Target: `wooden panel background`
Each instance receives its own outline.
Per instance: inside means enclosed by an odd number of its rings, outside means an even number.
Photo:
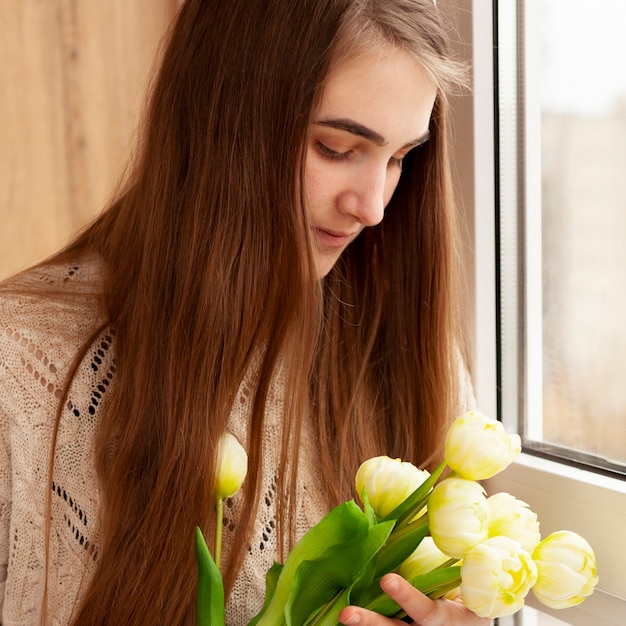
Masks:
[[[0,279],[41,259],[61,247],[76,230],[103,207],[121,175],[160,42],[177,9],[178,0],[0,0]]]

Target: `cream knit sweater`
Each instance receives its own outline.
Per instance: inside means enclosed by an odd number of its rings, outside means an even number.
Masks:
[[[32,283],[85,296],[67,301],[10,295],[0,296],[0,603],[3,626],[27,626],[39,624],[44,581],[45,551],[45,503],[49,486],[48,469],[56,409],[72,360],[86,338],[103,322],[98,297],[102,268],[98,260],[90,259],[76,264],[31,271],[27,275]],[[106,329],[91,346],[74,380],[60,420],[52,484],[52,511],[48,581],[49,612],[52,625],[67,625],[99,558],[98,512],[100,492],[93,462],[92,445],[99,414],[115,382],[114,338]],[[227,607],[227,623],[233,626],[245,625],[262,606],[266,571],[277,557],[275,530],[275,488],[282,408],[280,375],[278,376],[268,404],[268,428],[264,444],[264,494],[259,509],[255,535]],[[305,432],[301,465],[303,469],[297,503],[297,528],[299,536],[324,515],[313,447]],[[247,417],[250,410],[251,390],[244,380],[231,414],[229,429],[243,442],[246,438]],[[224,550],[227,555],[237,521],[237,495],[225,510],[229,520],[225,529]]]

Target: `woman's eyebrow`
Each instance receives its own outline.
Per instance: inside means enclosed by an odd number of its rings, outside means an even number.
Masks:
[[[332,118],[318,120],[314,122],[315,124],[345,131],[368,140],[379,146],[384,146],[389,143],[384,137],[375,131],[359,123],[352,120],[343,118],[337,119]],[[414,140],[407,143],[403,148],[407,148],[414,147],[423,143],[429,139],[430,134],[428,129],[423,135]]]
[[[379,146],[383,146],[387,144],[387,142],[384,137],[375,131],[359,123],[349,119],[345,119],[324,119],[316,121],[315,124],[329,127],[348,132],[357,136],[365,138]]]

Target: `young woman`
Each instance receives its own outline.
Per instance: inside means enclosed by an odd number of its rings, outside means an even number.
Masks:
[[[224,565],[230,625],[246,624],[262,606],[265,573],[274,560],[283,560],[294,541],[333,506],[353,496],[353,477],[361,461],[383,453],[430,467],[440,459],[442,433],[459,410],[460,344],[455,318],[454,223],[446,148],[446,94],[461,78],[459,67],[448,55],[437,9],[431,0],[186,0],[172,29],[146,115],[142,141],[129,179],[115,202],[69,246],[47,262],[3,284],[0,303],[0,562],[5,573],[2,624],[138,625],[195,623],[194,527],[200,525],[210,537],[214,514],[211,492],[217,439],[229,429],[247,448],[250,469],[243,490],[227,504]],[[419,625],[484,624],[458,602],[429,600],[391,574],[383,587]],[[340,615],[343,624],[387,624],[395,622],[350,606]]]

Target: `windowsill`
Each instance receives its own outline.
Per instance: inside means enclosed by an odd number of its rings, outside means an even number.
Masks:
[[[598,493],[602,490],[615,495],[626,496],[626,480],[616,478],[536,456],[529,453],[522,453],[513,465],[492,480],[496,480],[501,476],[514,476],[521,482],[535,483],[529,478],[523,479],[527,474],[530,478],[532,472],[549,476],[552,480],[564,487],[569,487],[574,483],[580,486],[593,487],[593,494],[579,495],[579,499],[587,503],[593,500],[603,500],[607,497],[607,493]],[[626,507],[623,510],[626,515]]]

